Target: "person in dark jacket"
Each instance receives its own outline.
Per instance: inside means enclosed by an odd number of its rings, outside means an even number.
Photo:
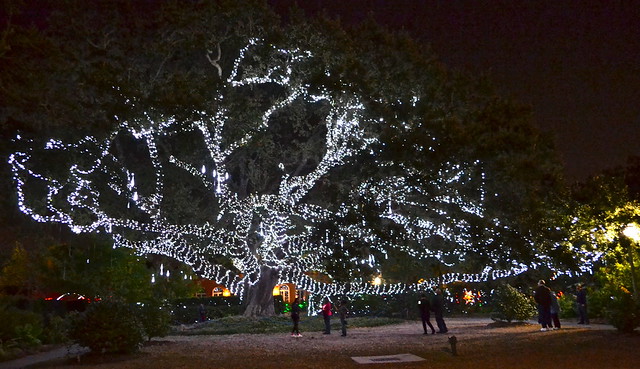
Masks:
[[[582,285],[578,285],[577,287],[576,300],[577,308],[579,315],[579,320],[578,324],[584,324],[589,325],[589,319],[587,313],[587,298],[586,289]]]
[[[291,336],[294,337],[302,337],[302,336],[299,331],[300,310],[300,302],[298,297],[296,297],[291,306],[291,318],[293,323],[293,327],[291,332]]]
[[[435,294],[431,300],[431,308],[434,313],[436,322],[438,327],[437,333],[443,334],[448,332],[448,329],[443,318],[444,308],[444,297],[441,289],[436,287]]]
[[[551,320],[553,324],[553,329],[559,329],[561,328],[561,324],[559,319],[560,307],[559,302],[558,304],[558,299],[555,292],[551,291],[550,295],[551,297],[550,312]],[[551,325],[548,327],[551,328]]]
[[[341,336],[345,337],[347,334],[347,318],[349,311],[348,307],[347,302],[346,300],[342,300],[339,308],[338,309],[339,316],[341,324],[341,332],[342,330]]]
[[[422,295],[418,301],[418,305],[420,312],[424,334],[428,334],[427,325],[431,330],[431,334],[435,334],[435,330],[430,320],[430,311],[431,309],[429,301],[426,294],[422,294]]]
[[[551,323],[551,314],[550,310],[551,302],[550,289],[546,285],[544,280],[540,280],[534,294],[534,299],[537,304],[538,312],[539,315],[538,320],[542,327],[540,331],[546,331],[550,328],[552,328]]]

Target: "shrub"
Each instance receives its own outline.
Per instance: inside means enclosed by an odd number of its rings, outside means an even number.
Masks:
[[[496,321],[505,321],[509,322],[516,321],[525,321],[531,318],[535,314],[536,310],[532,302],[527,296],[508,284],[504,284],[497,288],[494,294],[493,300],[494,310],[491,315],[491,318]]]
[[[243,310],[240,299],[235,295],[230,297],[195,298],[183,299],[179,299],[174,302],[172,308],[172,314],[173,324],[190,324],[199,321],[199,308],[200,304],[204,305],[209,319],[213,319],[242,314]]]
[[[560,307],[560,312],[559,317],[563,319],[573,318],[576,317],[576,307],[575,296],[565,293],[563,293],[558,299],[558,303]]]
[[[15,340],[4,341],[0,340],[0,362],[13,359],[23,352],[19,347]]]
[[[16,339],[22,346],[29,347],[34,347],[39,346],[43,343],[40,338],[43,336],[43,329],[41,325],[33,325],[28,323],[26,324],[17,326],[15,329],[15,333]]]
[[[621,332],[630,333],[640,326],[640,304],[634,300],[631,294],[622,287],[621,287],[614,292],[608,307],[605,311],[606,317],[610,324],[611,324]]]
[[[607,315],[607,311],[610,307],[610,305],[612,298],[612,289],[606,286],[602,288],[589,288],[588,291],[587,298],[588,314],[590,319],[596,318],[605,319]]]
[[[351,316],[386,317],[403,318],[418,318],[418,307],[417,302],[420,296],[418,293],[406,293],[404,294],[374,295],[358,295],[349,299],[350,313]],[[336,297],[334,301],[339,300]]]
[[[168,307],[158,303],[147,303],[138,307],[139,313],[139,318],[148,340],[154,337],[164,337],[169,333],[171,328],[170,325],[172,318],[170,310]]]
[[[69,332],[70,318],[65,318],[58,316],[53,316],[46,320],[44,334],[43,339],[44,343],[56,344],[61,343],[65,343],[69,340],[68,336]]]
[[[23,339],[28,346],[31,346],[37,340],[42,340],[42,319],[41,315],[30,311],[5,306],[0,308],[0,339],[1,341],[14,340],[21,345]]]
[[[109,300],[90,304],[86,311],[80,314],[74,320],[70,332],[70,338],[78,344],[90,348],[93,352],[106,353],[129,353],[137,351],[144,339],[144,330],[141,323],[137,317],[137,309],[120,301]]]

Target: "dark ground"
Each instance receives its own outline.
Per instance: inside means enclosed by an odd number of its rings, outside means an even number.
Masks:
[[[142,348],[141,352],[130,355],[107,356],[92,354],[69,357],[51,357],[45,362],[23,362],[22,367],[39,368],[135,368],[145,369],[184,368],[352,368],[360,367],[377,368],[588,368],[636,368],[640,366],[640,334],[621,334],[608,325],[580,326],[566,321],[562,330],[539,332],[539,325],[527,324],[503,326],[492,323],[490,319],[451,318],[446,321],[450,329],[449,334],[423,335],[420,322],[413,322],[381,327],[350,329],[347,337],[340,337],[339,332],[324,336],[319,332],[303,332],[302,338],[293,338],[286,334],[240,334],[216,336],[171,336],[154,340]],[[410,353],[426,360],[410,363],[392,363],[358,364],[351,358],[355,356],[376,356]],[[458,356],[453,356],[448,339],[456,335]],[[17,368],[11,363],[4,363],[0,368]]]

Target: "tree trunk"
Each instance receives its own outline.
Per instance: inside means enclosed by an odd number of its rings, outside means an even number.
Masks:
[[[260,271],[260,278],[258,282],[248,287],[247,298],[248,303],[244,315],[246,317],[254,317],[273,316],[275,315],[273,295],[273,290],[278,280],[278,271],[266,266],[261,266]]]
[[[636,274],[634,260],[634,252],[635,250],[633,242],[629,242],[628,255],[628,256],[630,267],[631,278],[632,282],[633,296],[636,303],[640,303],[640,295],[638,289],[636,278]]]
[[[624,248],[626,247],[628,261],[630,266],[630,270],[632,285],[633,294],[633,298],[636,303],[640,302],[640,297],[637,284],[635,267],[634,258],[635,247],[634,246],[635,240],[628,236],[623,233],[623,235],[620,240],[620,245]]]

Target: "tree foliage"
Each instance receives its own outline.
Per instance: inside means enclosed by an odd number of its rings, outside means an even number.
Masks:
[[[593,262],[594,276],[594,287],[593,299],[602,309],[603,315],[617,328],[622,331],[632,331],[640,324],[639,301],[640,293],[638,285],[638,265],[640,261],[640,241],[629,230],[637,231],[640,226],[640,204],[637,194],[637,164],[632,159],[628,166],[603,173],[575,186],[572,190],[575,211],[571,227],[571,244]]]
[[[11,158],[21,211],[40,222],[59,222],[78,233],[101,232],[111,236],[116,246],[132,247],[142,254],[159,254],[180,260],[202,275],[222,283],[238,294],[248,293],[255,314],[267,314],[274,283],[290,281],[311,292],[323,294],[403,291],[421,275],[431,284],[457,280],[477,281],[520,273],[530,267],[554,263],[550,255],[565,253],[557,242],[543,242],[542,235],[555,234],[550,225],[555,210],[550,206],[561,180],[551,143],[531,126],[528,109],[498,97],[485,81],[449,71],[412,41],[366,22],[349,31],[328,18],[309,21],[294,12],[284,27],[261,1],[143,2],[89,2],[67,1],[49,3],[46,22],[36,30],[19,29],[16,45],[2,55],[17,69],[3,74],[0,84],[9,103],[3,111],[3,122],[18,122],[25,133]],[[372,287],[367,279],[400,261],[414,269],[412,277],[400,276],[384,287]],[[57,138],[49,140],[36,139],[27,132],[41,130],[43,121]],[[8,93],[25,76],[21,71],[34,71],[23,92]],[[37,109],[26,109],[31,101],[42,102]],[[310,277],[310,272],[325,276],[325,281]],[[27,51],[35,56],[23,64]],[[46,61],[45,71],[34,67]]]
[[[192,296],[197,287],[194,281],[192,272],[183,266],[165,258],[145,259],[135,255],[132,250],[122,248],[114,249],[110,243],[92,243],[55,244],[27,250],[20,243],[14,247],[12,257],[2,263],[0,274],[0,290],[2,295],[36,296],[41,298],[50,297],[56,298],[66,293],[78,294],[90,299],[103,297],[116,297],[128,302],[150,302]]]
[[[0,289],[5,293],[21,294],[32,293],[36,287],[36,283],[31,272],[31,265],[28,253],[22,245],[18,244],[14,248],[9,260],[3,265],[0,274]]]
[[[618,263],[628,264],[630,257],[637,260],[637,243],[623,234],[625,228],[632,224],[640,225],[640,203],[630,197],[629,190],[624,180],[624,176],[609,173],[593,177],[582,183],[576,184],[572,190],[573,207],[574,211],[570,230],[572,246],[584,252],[585,257],[594,261],[599,261],[605,265],[614,265]]]

